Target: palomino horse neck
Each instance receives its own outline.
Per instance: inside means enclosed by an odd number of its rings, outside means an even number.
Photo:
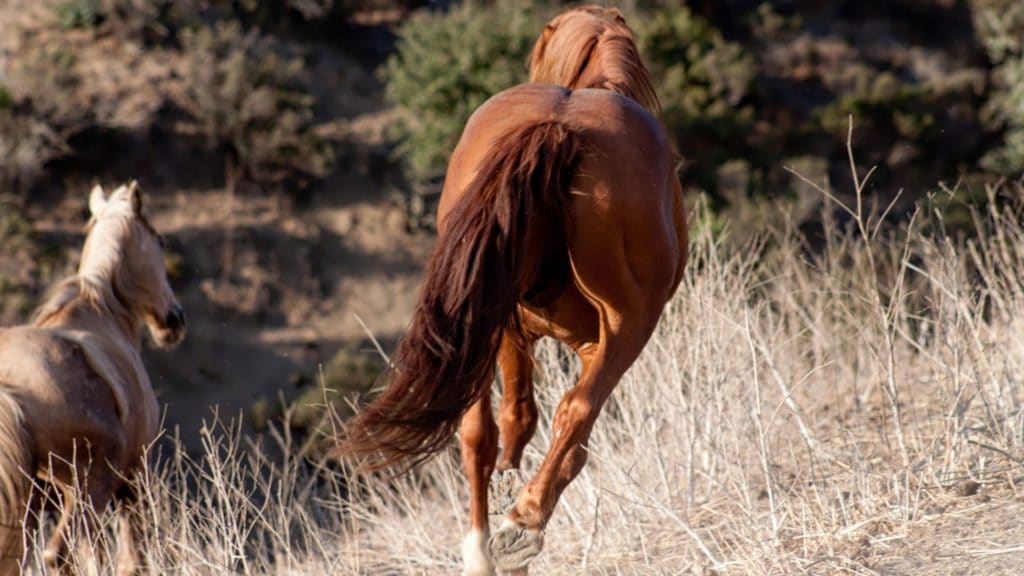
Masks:
[[[548,22],[534,46],[530,59],[530,81],[560,85],[572,89],[592,88],[609,90],[633,99],[653,114],[659,114],[660,107],[649,71],[642,61],[631,31],[618,9],[595,6],[581,6],[562,13]]]
[[[115,402],[117,414],[132,444],[148,442],[155,432],[158,415],[151,402],[134,402],[133,397],[148,399],[152,392],[141,356],[143,334],[147,327],[154,341],[160,346],[175,345],[184,335],[184,315],[167,280],[163,258],[163,241],[143,213],[141,192],[135,182],[119,188],[107,198],[100,187],[94,188],[88,203],[92,214],[77,275],[58,284],[53,294],[35,314],[32,325],[79,345],[92,372],[107,384]]]
[[[78,274],[60,283],[36,314],[31,325],[0,330],[0,545],[4,560],[0,565],[0,575],[17,574],[22,538],[20,526],[31,484],[26,472],[52,485],[64,496],[60,519],[42,556],[52,570],[57,570],[65,552],[65,530],[81,496],[101,510],[141,463],[146,447],[158,434],[159,408],[139,351],[146,326],[158,346],[174,345],[184,337],[185,317],[167,280],[161,239],[143,215],[141,192],[133,182],[107,197],[98,186],[91,195],[89,205],[93,215]]]
[[[33,324],[42,327],[67,326],[89,315],[88,323],[114,322],[135,350],[140,349],[144,330],[147,326],[159,344],[177,337],[164,326],[173,326],[181,312],[163,272],[162,239],[141,210],[141,193],[134,182],[128,186],[119,188],[106,199],[100,187],[95,188],[90,197],[90,209],[92,213],[77,275],[58,284],[33,318]]]

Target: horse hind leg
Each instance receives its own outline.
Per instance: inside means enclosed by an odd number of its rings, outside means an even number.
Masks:
[[[501,526],[490,539],[489,546],[496,565],[504,571],[524,571],[531,560],[542,551],[544,540],[544,529],[557,501],[556,485],[566,463],[578,472],[586,460],[585,443],[602,404],[621,374],[611,372],[604,366],[603,355],[600,350],[594,353],[587,351],[581,354],[583,365],[580,381],[564,395],[556,411],[553,422],[552,443],[545,458],[534,477],[521,491],[514,507],[504,519]]]
[[[67,544],[67,531],[78,503],[78,496],[76,487],[64,482],[55,480],[50,483],[60,491],[58,503],[60,510],[58,522],[42,553],[42,560],[48,571],[60,572],[66,560]]]
[[[112,544],[101,532],[102,528],[98,520],[98,515],[102,514],[113,498],[113,487],[118,481],[112,470],[104,470],[102,474],[95,474],[88,478],[88,486],[80,486],[73,482],[52,479],[50,483],[60,491],[62,499],[58,522],[43,551],[42,558],[47,569],[56,573],[79,574],[90,562],[95,561],[97,570],[105,574],[103,567],[109,560],[107,546]],[[116,574],[121,575],[135,573],[121,571],[119,566]],[[77,518],[80,523],[72,530],[71,525]],[[75,545],[74,555],[70,555],[71,544]],[[126,533],[120,530],[119,538]]]
[[[117,505],[118,540],[118,546],[115,570],[116,576],[131,576],[138,573],[143,569],[143,565],[137,544],[142,538],[142,530],[135,512],[129,508],[138,501],[137,494],[135,488],[132,484],[125,484],[117,493],[114,499]]]
[[[42,553],[43,564],[51,571],[59,573],[80,573],[95,559],[98,569],[105,559],[105,546],[111,542],[103,536],[98,516],[104,512],[122,481],[118,474],[110,467],[109,462],[114,460],[113,456],[123,454],[123,439],[117,434],[92,434],[90,442],[83,442],[85,449],[80,451],[77,440],[73,445],[70,458],[65,459],[51,453],[48,465],[37,472],[38,478],[58,492],[59,520]],[[70,554],[71,544],[75,545],[74,554]]]
[[[493,566],[487,548],[487,543],[489,534],[487,489],[497,456],[497,429],[490,406],[490,385],[483,386],[483,394],[469,409],[462,418],[460,429],[460,438],[463,466],[469,482],[471,494],[470,509],[470,530],[464,539],[462,548],[465,576],[488,576],[493,574]]]
[[[586,446],[592,429],[602,407],[626,370],[638,356],[653,329],[656,319],[650,321],[638,310],[634,314],[612,315],[602,312],[600,337],[598,343],[586,345],[577,350],[583,362],[583,369],[578,383],[565,393],[556,411],[553,421],[552,441],[547,454],[533,479],[523,488],[515,505],[489,543],[492,557],[499,568],[506,571],[521,570],[543,549],[544,529],[563,490],[582,468],[587,460]],[[621,318],[632,318],[630,325],[623,324]]]
[[[503,390],[499,411],[498,424],[502,448],[497,466],[498,478],[491,484],[489,492],[489,507],[492,514],[504,515],[512,509],[523,484],[520,468],[523,452],[536,430],[538,416],[533,387],[533,362],[531,354],[534,339],[522,341],[506,330],[499,350],[498,359],[502,374]]]
[[[533,377],[534,364],[531,356],[534,340],[521,341],[506,331],[499,350],[498,361],[502,371],[503,385],[502,399],[499,410],[499,427],[502,446],[502,453],[497,468],[502,471],[520,468],[523,452],[536,430],[538,415],[534,394]]]

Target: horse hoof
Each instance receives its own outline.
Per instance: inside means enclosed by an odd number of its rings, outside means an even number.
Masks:
[[[490,483],[488,494],[488,508],[492,516],[504,516],[514,508],[517,498],[524,485],[521,472],[516,468],[497,472],[497,477]]]
[[[498,568],[504,572],[523,570],[531,560],[540,553],[543,546],[543,533],[537,529],[530,529],[507,519],[496,533],[490,538],[489,545],[492,559]]]

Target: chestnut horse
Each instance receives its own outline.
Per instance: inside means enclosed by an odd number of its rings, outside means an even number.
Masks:
[[[66,527],[77,506],[78,490],[100,511],[123,485],[126,477],[142,463],[145,449],[157,436],[160,416],[158,405],[140,354],[145,327],[159,346],[176,345],[184,336],[185,318],[166,277],[161,239],[143,214],[142,193],[134,182],[115,191],[107,198],[100,186],[93,189],[88,203],[92,216],[77,275],[59,283],[28,325],[0,330],[0,544],[3,554],[0,574],[18,574],[23,542],[21,524],[34,477],[57,488],[64,499],[60,519],[42,555],[51,570],[63,564]]]
[[[450,160],[438,213],[438,240],[428,262],[418,304],[408,333],[397,349],[389,387],[354,420],[342,449],[350,453],[382,455],[373,463],[384,466],[404,459],[422,459],[444,448],[459,425],[462,456],[471,491],[469,532],[462,546],[466,574],[491,574],[494,568],[521,573],[543,546],[543,531],[563,490],[585,465],[589,434],[605,401],[646,344],[665,305],[680,283],[688,252],[682,192],[675,170],[675,155],[662,124],[643,107],[657,107],[657,101],[628,29],[616,11],[587,8],[557,17],[545,29],[533,53],[533,78],[578,87],[577,91],[549,84],[525,84],[498,93],[473,113]],[[488,487],[494,468],[515,479],[525,447],[536,429],[532,351],[534,342],[545,335],[559,339],[576,352],[583,363],[579,381],[565,393],[554,415],[551,447],[532,479],[520,490],[497,532],[489,538]],[[496,359],[502,369],[503,391],[497,424],[491,410],[490,386]],[[608,35],[609,42],[594,41],[592,31],[564,39],[560,32],[585,29]],[[573,13],[589,22],[586,27],[574,23]],[[546,72],[563,69],[571,74],[565,77]]]

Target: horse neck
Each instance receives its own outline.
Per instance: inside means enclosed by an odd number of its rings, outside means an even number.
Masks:
[[[606,30],[601,27],[596,29],[586,28],[565,31],[563,36],[548,45],[543,57],[538,57],[533,63],[531,71],[531,81],[562,85],[574,90],[590,88],[608,90],[622,95],[635,101],[656,116],[660,115],[660,106],[648,71],[630,34],[624,30]]]
[[[81,278],[76,276],[64,281],[36,314],[32,324],[40,327],[67,330],[79,330],[98,334],[110,339],[122,340],[133,350],[141,352],[144,323],[133,314],[126,305],[118,300],[110,289],[103,290],[88,286]]]
[[[590,88],[607,89],[632,99],[653,114],[658,115],[660,106],[646,67],[639,58],[639,54],[633,41],[628,36],[621,35],[609,37],[597,42],[588,64],[580,75],[578,88]]]

